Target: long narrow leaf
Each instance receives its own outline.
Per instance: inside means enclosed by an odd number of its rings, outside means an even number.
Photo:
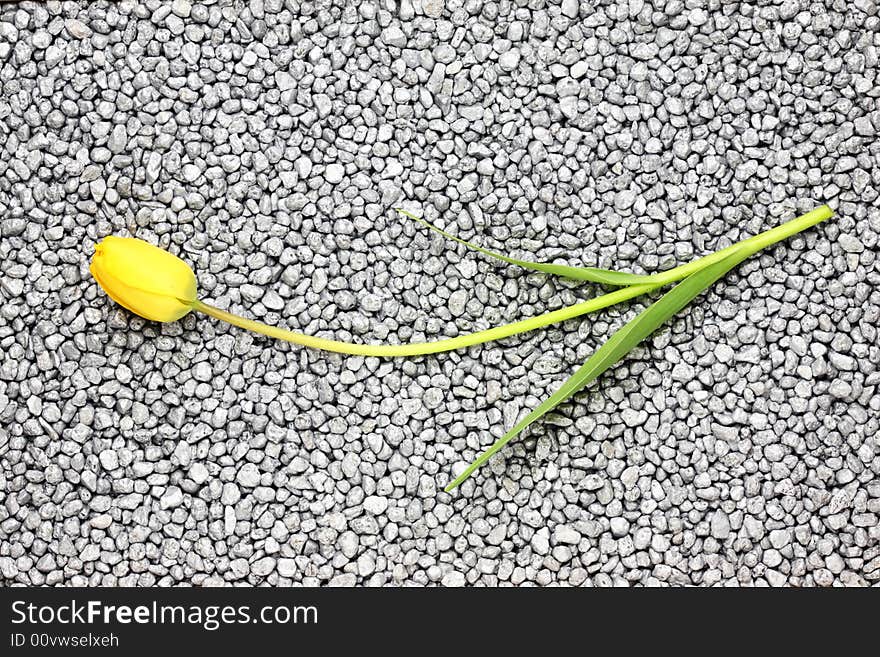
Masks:
[[[406,211],[398,208],[398,212],[416,221],[442,236],[495,259],[528,269],[577,280],[589,281],[605,285],[624,286],[640,284],[664,285],[681,280],[710,264],[718,262],[742,247],[752,249],[752,253],[784,239],[831,217],[834,213],[829,206],[824,205],[785,223],[715,252],[669,270],[649,275],[637,275],[606,269],[576,267],[519,260],[489,250],[457,237]]]
[[[645,284],[653,284],[655,276],[631,274],[617,271],[590,267],[577,267],[548,263],[539,263],[517,259],[492,251],[448,233],[424,219],[417,216],[405,210],[398,208],[399,213],[419,223],[440,235],[497,260],[531,270],[554,275],[575,280],[587,281],[605,285],[622,286]]]
[[[617,331],[555,392],[481,455],[444,490],[448,492],[457,487],[490,458],[531,424],[545,415],[594,380],[609,368],[626,356],[632,349],[712,284],[753,253],[752,249],[740,249],[716,263],[711,264],[691,275]]]

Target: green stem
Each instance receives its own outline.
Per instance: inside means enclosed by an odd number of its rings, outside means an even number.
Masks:
[[[646,277],[647,283],[628,286],[598,297],[538,316],[453,338],[421,343],[390,345],[357,344],[311,336],[257,322],[220,309],[198,300],[192,304],[193,309],[238,327],[274,338],[312,348],[344,354],[381,357],[400,357],[424,355],[461,349],[533,330],[599,310],[650,292],[666,284],[680,280],[699,270],[722,260],[736,250],[741,249],[751,254],[832,216],[833,212],[827,205],[821,207],[770,230],[692,262],[661,273]]]
[[[257,322],[225,311],[198,300],[193,303],[193,309],[235,326],[277,339],[312,348],[344,354],[381,357],[400,357],[424,355],[460,349],[537,329],[611,306],[657,289],[657,285],[640,285],[625,288],[545,314],[457,337],[429,342],[394,345],[357,344],[311,336]]]
[[[832,209],[827,205],[823,205],[815,209],[783,224],[691,262],[653,276],[653,282],[663,285],[683,279],[709,265],[719,262],[736,251],[741,251],[751,255],[773,244],[788,238],[830,218],[834,214]]]

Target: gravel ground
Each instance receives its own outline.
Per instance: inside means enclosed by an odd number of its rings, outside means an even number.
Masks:
[[[375,3],[121,1],[0,4],[0,296],[0,572],[3,584],[96,585],[876,585],[880,580],[880,377],[878,260],[880,160],[880,18],[875,0],[746,3],[693,0],[606,2],[411,0]],[[199,316],[164,326],[146,322],[112,305],[87,272],[95,241],[109,234],[133,234],[167,247],[194,265],[205,300],[271,323],[340,339],[400,342],[444,337],[553,309],[597,293],[597,289],[497,265],[402,221],[390,208],[401,204],[485,245],[525,257],[653,273],[787,220],[825,201],[839,216],[747,262],[626,360],[448,496],[441,486],[552,390],[643,303],[464,352],[395,361],[329,355],[273,342]]]

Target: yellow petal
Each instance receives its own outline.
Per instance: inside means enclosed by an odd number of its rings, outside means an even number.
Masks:
[[[170,253],[137,239],[110,236],[98,244],[90,266],[90,271],[104,291],[116,302],[131,311],[147,319],[164,322],[176,321],[188,313],[196,299],[196,282],[195,275],[186,263]]]
[[[107,273],[93,263],[90,270],[102,288],[115,302],[136,314],[152,321],[167,322],[175,321],[186,315],[193,308],[188,304],[183,304],[178,298],[155,294],[127,286]]]
[[[129,286],[148,292],[175,297],[185,301],[194,301],[196,297],[196,278],[191,268],[182,260],[173,254],[140,239],[108,236],[96,248],[96,258],[100,257],[103,268],[115,278]]]

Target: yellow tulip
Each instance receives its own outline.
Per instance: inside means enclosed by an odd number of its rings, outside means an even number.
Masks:
[[[429,342],[394,345],[357,344],[311,336],[257,322],[228,312],[198,300],[196,277],[192,270],[183,260],[164,250],[139,239],[108,236],[96,246],[90,270],[102,289],[116,302],[137,315],[153,321],[166,322],[176,321],[194,310],[241,328],[307,347],[351,355],[394,357],[425,355],[460,349],[532,330],[610,306],[650,290],[651,286],[634,286],[542,315],[456,337]]]
[[[196,277],[192,270],[183,260],[164,250],[140,239],[109,236],[97,245],[90,267],[90,271],[101,287],[114,301],[140,316],[153,321],[166,322],[176,321],[191,311],[196,300]]]
[[[180,258],[139,239],[110,236],[97,245],[89,270],[111,299],[133,312],[152,321],[169,322],[177,320],[194,310],[241,328],[308,347],[347,354],[384,357],[416,356],[463,348],[532,330],[594,311],[656,290],[672,282],[683,281],[616,332],[556,391],[484,452],[444,488],[448,493],[524,430],[598,377],[712,284],[745,259],[767,247],[832,217],[833,211],[827,206],[822,206],[791,221],[686,264],[653,275],[632,275],[614,271],[517,260],[464,241],[405,211],[400,211],[440,234],[496,259],[532,270],[621,287],[613,292],[538,316],[457,337],[422,343],[400,344],[356,344],[305,335],[245,318],[205,303],[197,298],[197,282],[193,270]]]
[[[196,296],[196,278],[191,268],[181,258],[139,239],[110,236],[97,245],[90,270],[104,291],[115,301],[136,314],[154,321],[173,322],[194,310],[241,328],[306,347],[345,354],[380,357],[401,357],[425,355],[460,349],[530,331],[602,309],[653,291],[666,284],[678,281],[745,248],[755,252],[829,218],[834,212],[827,206],[822,206],[805,215],[726,248],[662,273],[636,277],[640,284],[610,283],[625,286],[612,292],[541,315],[455,337],[420,343],[396,344],[358,344],[307,335],[244,318],[201,301]],[[535,269],[535,263],[513,260],[462,241],[426,223],[430,228],[493,257]],[[628,277],[617,272],[587,268],[593,276],[597,271],[604,276]],[[543,265],[541,271],[552,271],[558,267]],[[425,222],[405,211],[400,211],[412,218]]]

